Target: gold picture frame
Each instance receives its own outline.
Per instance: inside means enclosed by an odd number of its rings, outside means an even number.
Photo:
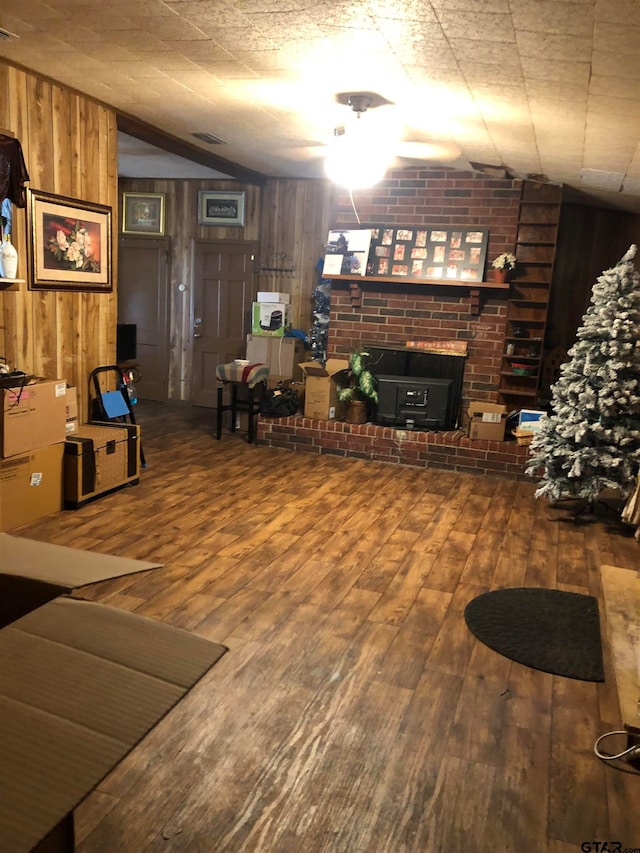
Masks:
[[[112,256],[111,207],[32,189],[27,190],[27,222],[29,249],[28,256],[28,287],[33,290],[112,291]]]
[[[164,236],[165,230],[165,193],[132,193],[124,192],[123,197],[123,210],[122,233],[152,236]]]

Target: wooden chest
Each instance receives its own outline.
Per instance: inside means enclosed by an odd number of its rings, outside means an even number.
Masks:
[[[64,467],[64,508],[76,509],[90,500],[127,485],[134,485],[139,482],[140,468],[140,427],[136,424],[110,423],[84,424],[76,432],[65,440]]]

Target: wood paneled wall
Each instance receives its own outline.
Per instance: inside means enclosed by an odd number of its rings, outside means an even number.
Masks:
[[[230,180],[188,180],[120,179],[120,192],[152,192],[165,194],[165,232],[171,242],[170,275],[170,340],[169,399],[189,400],[191,396],[192,333],[193,323],[191,300],[184,295],[192,295],[192,240],[258,240],[260,249],[256,262],[257,289],[290,293],[291,297],[293,326],[307,331],[312,324],[311,295],[318,279],[316,266],[323,253],[324,241],[331,225],[334,203],[334,191],[332,185],[325,181],[270,179],[263,188]],[[198,190],[229,190],[245,192],[245,227],[218,227],[197,225]],[[263,271],[260,267],[280,267],[293,268],[294,272],[288,275]],[[185,293],[178,290],[180,284],[188,285]]]
[[[589,305],[594,284],[603,271],[616,265],[632,243],[640,244],[640,215],[573,203],[566,203],[562,206],[555,265],[554,280],[557,284],[552,291],[548,325],[548,347],[562,346],[566,351],[575,343],[577,330]],[[637,256],[636,267],[640,261]]]
[[[114,112],[90,99],[0,61],[0,127],[12,132],[21,142],[32,188],[110,206],[117,211],[117,130]],[[63,378],[78,387],[80,411],[85,414],[88,374],[97,366],[112,363],[115,356],[117,281],[117,247],[113,241],[113,293],[93,293],[29,290],[26,283],[11,291],[0,291],[0,354],[5,356],[13,368],[49,378]],[[15,209],[12,237],[19,252],[18,277],[27,278],[26,210]]]

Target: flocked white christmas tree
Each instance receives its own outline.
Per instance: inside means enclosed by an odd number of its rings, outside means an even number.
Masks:
[[[593,288],[590,305],[577,332],[577,340],[568,353],[570,360],[563,364],[558,381],[552,387],[551,413],[542,419],[540,433],[535,436],[530,446],[531,459],[526,474],[541,477],[535,497],[546,496],[553,502],[563,498],[584,499],[590,508],[604,489],[613,488],[625,496],[633,489],[640,462],[640,276],[633,263],[637,248],[634,243],[615,267],[604,271],[598,278]]]

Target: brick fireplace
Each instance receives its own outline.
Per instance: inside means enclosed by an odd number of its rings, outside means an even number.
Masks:
[[[466,411],[471,400],[497,402],[501,360],[503,351],[509,291],[482,289],[474,294],[472,287],[368,281],[359,284],[361,295],[355,305],[349,282],[335,280],[332,284],[327,356],[344,357],[363,345],[404,346],[409,341],[459,340],[467,344],[460,410],[460,430],[444,432],[408,432],[370,424],[359,426],[333,422],[314,422],[300,417],[259,424],[259,441],[298,450],[335,453],[394,462],[522,477],[528,449],[511,442],[471,442],[464,434]],[[350,198],[346,195],[338,197],[335,218],[335,228],[363,228],[379,226],[435,227],[470,226],[489,229],[486,281],[492,280],[491,260],[500,253],[514,250],[522,181],[490,178],[476,172],[415,169],[391,172],[383,183],[372,189],[358,191],[353,198],[360,222],[356,224]]]
[[[361,307],[353,307],[348,282],[334,281],[332,288],[328,348],[328,356],[343,356],[361,345],[403,345],[410,341],[461,339],[467,343],[468,353],[465,366],[461,409],[465,411],[470,399],[497,401],[499,374],[505,334],[508,291],[481,290],[477,305],[470,288],[448,286],[366,282],[361,285]],[[376,225],[426,227],[476,226],[489,229],[486,280],[492,280],[491,260],[503,251],[514,251],[522,186],[522,181],[490,179],[480,173],[417,169],[392,172],[382,184],[369,190],[359,190],[354,201],[362,224],[355,224],[349,196],[338,197],[335,227],[368,227]]]

